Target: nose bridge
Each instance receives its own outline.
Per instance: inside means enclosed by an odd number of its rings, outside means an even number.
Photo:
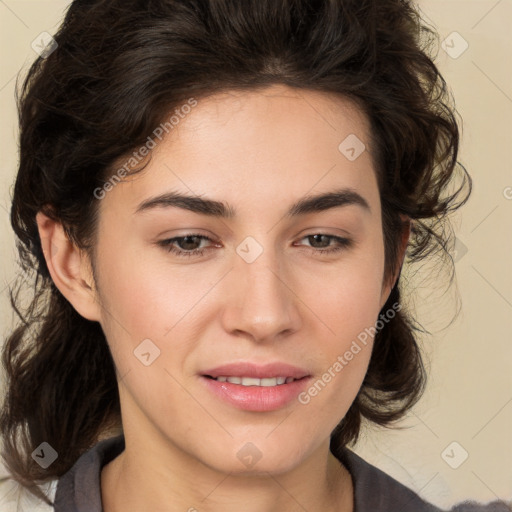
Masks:
[[[231,299],[228,329],[247,332],[256,340],[271,339],[286,330],[294,330],[298,328],[299,318],[293,294],[286,282],[286,277],[283,273],[283,262],[270,243],[264,245],[258,242],[254,238],[248,237],[237,248],[232,278],[235,282],[234,286],[236,290]]]

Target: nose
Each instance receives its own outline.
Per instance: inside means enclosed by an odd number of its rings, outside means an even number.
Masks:
[[[271,342],[290,334],[299,330],[301,326],[301,317],[298,309],[299,299],[293,289],[293,284],[289,273],[284,271],[284,264],[279,265],[275,252],[269,249],[264,251],[256,260],[250,263],[235,255],[234,267],[229,276],[229,294],[223,314],[223,321],[224,329],[231,334],[241,337],[245,337],[256,342]]]

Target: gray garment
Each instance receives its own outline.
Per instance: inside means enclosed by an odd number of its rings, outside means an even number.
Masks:
[[[383,472],[365,461],[351,450],[343,449],[337,456],[352,475],[355,489],[355,503],[354,512],[442,512],[442,510],[422,500],[418,495]],[[56,512],[102,512],[100,485],[101,468],[122,452],[125,447],[123,435],[101,441],[81,456],[70,470],[59,479],[55,496],[54,508]],[[487,505],[483,505],[473,502],[464,502],[452,508],[450,512],[511,512],[512,508],[503,502],[496,501]]]

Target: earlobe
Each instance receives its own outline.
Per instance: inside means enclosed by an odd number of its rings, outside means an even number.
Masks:
[[[94,285],[94,280],[89,259],[86,253],[69,240],[61,223],[52,219],[43,213],[38,211],[36,219],[43,252],[48,269],[52,279],[58,289],[74,307],[78,313],[88,320],[99,321],[101,310]]]

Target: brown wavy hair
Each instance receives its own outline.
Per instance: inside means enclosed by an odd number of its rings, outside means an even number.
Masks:
[[[20,159],[12,200],[11,222],[16,235],[22,272],[19,281],[10,291],[12,305],[20,321],[6,340],[2,355],[7,383],[0,420],[4,461],[14,479],[48,502],[36,485],[66,473],[84,451],[116,429],[122,429],[115,368],[101,325],[81,317],[52,282],[43,254],[35,218],[39,210],[62,223],[70,239],[93,255],[98,202],[92,192],[110,178],[117,162],[145,143],[155,128],[191,96],[197,99],[228,90],[255,90],[279,83],[298,89],[333,93],[356,102],[370,121],[372,156],[379,183],[387,277],[395,271],[404,215],[411,220],[412,230],[407,253],[407,263],[417,262],[436,252],[453,267],[448,248],[453,236],[447,215],[466,202],[471,192],[471,178],[458,162],[459,130],[453,98],[434,62],[433,50],[439,37],[408,0],[74,0],[54,38],[58,46],[49,56],[37,58],[17,89],[20,131]],[[404,307],[376,335],[369,368],[356,399],[331,436],[331,451],[357,441],[362,419],[388,427],[405,414],[419,398],[425,387],[425,371],[417,341],[421,326]],[[44,440],[58,451],[58,459],[45,470],[33,461],[30,454]],[[381,312],[400,301],[400,278]],[[30,302],[22,307],[21,290],[27,283],[31,288]]]

